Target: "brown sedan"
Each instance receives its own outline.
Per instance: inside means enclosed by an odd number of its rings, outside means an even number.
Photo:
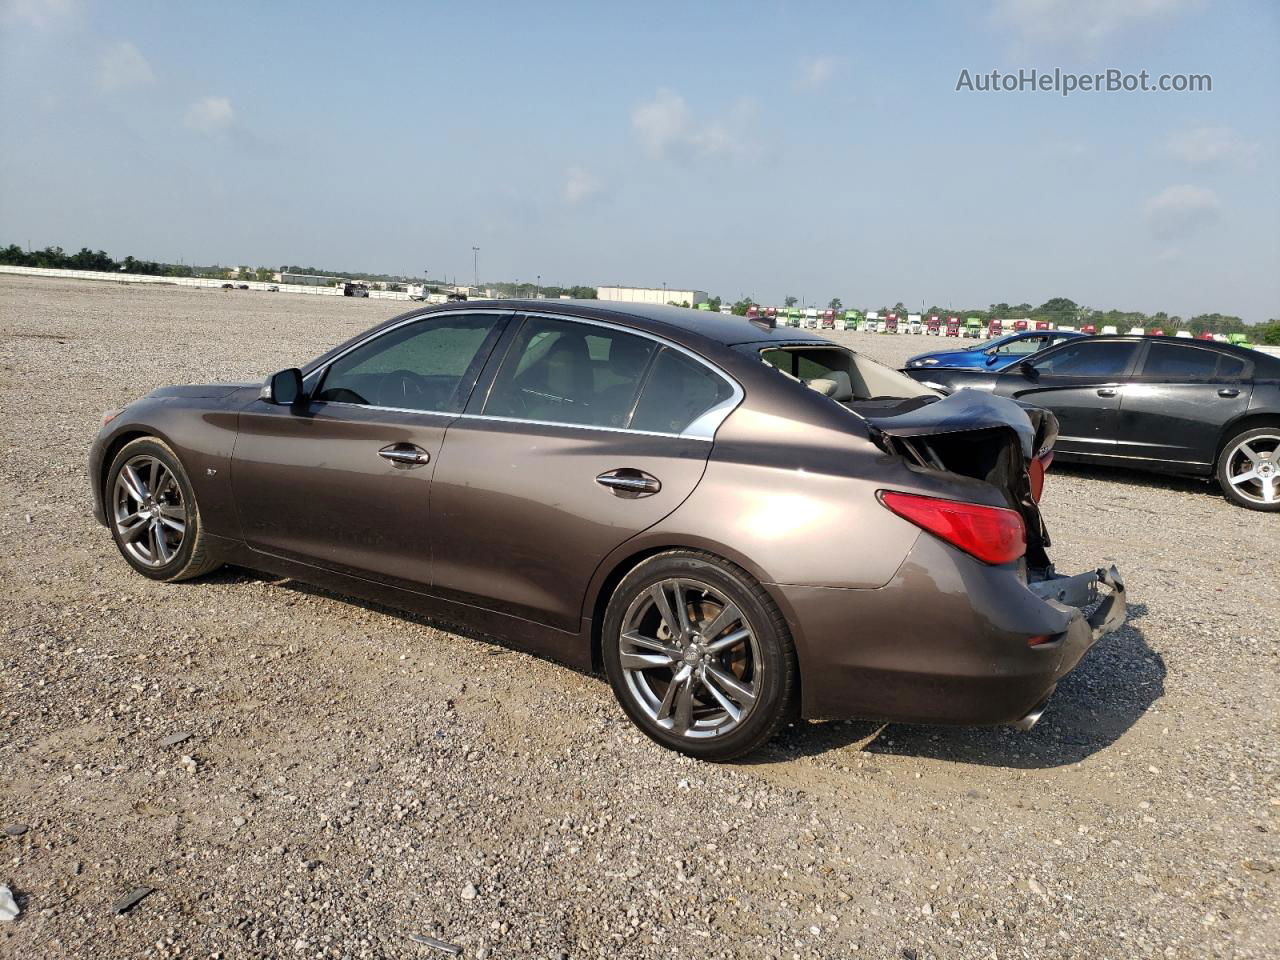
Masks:
[[[1064,577],[1053,572],[1037,502],[1057,427],[1052,414],[971,390],[947,397],[816,335],[741,318],[675,308],[560,301],[497,301],[450,305],[399,316],[262,385],[180,386],[160,389],[107,418],[89,456],[96,512],[133,568],[154,580],[182,581],[231,562],[462,623],[582,669],[603,667],[624,710],[655,741],[700,758],[726,760],[761,745],[793,714],[930,723],[1034,723],[1056,683],[1125,613],[1124,588],[1115,569]]]

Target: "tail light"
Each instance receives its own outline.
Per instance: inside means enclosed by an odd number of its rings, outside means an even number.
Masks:
[[[985,563],[995,565],[1005,564],[1022,557],[1026,550],[1026,529],[1021,515],[1014,510],[891,491],[881,491],[879,495],[881,501],[889,510]]]
[[[1049,451],[1031,459],[1028,466],[1028,474],[1032,499],[1035,503],[1039,503],[1042,497],[1046,471],[1053,460],[1053,452]]]
[[[1042,495],[1045,477],[1045,466],[1040,458],[1031,458],[1028,467],[1028,473],[1031,497],[1035,503],[1039,503]]]

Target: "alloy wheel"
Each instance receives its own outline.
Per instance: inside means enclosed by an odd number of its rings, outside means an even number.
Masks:
[[[764,667],[755,631],[739,607],[708,583],[684,578],[668,578],[655,583],[633,600],[623,619],[618,653],[625,684],[634,703],[658,726],[680,736],[701,740],[721,736],[737,727],[753,712]]]
[[[1280,502],[1280,435],[1263,434],[1254,436],[1237,444],[1231,451],[1226,460],[1226,478],[1238,495],[1254,503],[1270,505]]]
[[[147,567],[158,568],[170,563],[181,549],[186,533],[187,516],[181,487],[171,469],[158,458],[150,455],[139,455],[128,460],[118,472],[113,489],[113,520],[122,545],[132,558]]]

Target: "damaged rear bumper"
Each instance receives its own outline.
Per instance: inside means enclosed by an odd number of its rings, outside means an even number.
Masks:
[[[1014,565],[988,566],[928,535],[922,535],[890,583],[874,591],[775,585],[793,629],[802,672],[802,714],[807,717],[845,717],[924,724],[1033,724],[1060,681],[1100,638],[1122,626],[1128,613],[1124,579],[1114,567],[1070,576],[1053,575],[1027,581]]]

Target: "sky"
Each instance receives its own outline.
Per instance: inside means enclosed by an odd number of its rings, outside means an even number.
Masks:
[[[968,3],[485,3],[95,3],[90,0],[0,0],[0,244],[104,249],[115,257],[252,266],[289,264],[471,280],[476,255],[481,279],[690,288],[777,304],[788,294],[819,305],[838,295],[847,306],[1034,304],[1061,295],[1093,308],[1239,315],[1252,322],[1280,317],[1280,3],[1179,0],[978,0]],[[962,77],[1019,72],[1209,74],[1211,92],[958,91]]]

